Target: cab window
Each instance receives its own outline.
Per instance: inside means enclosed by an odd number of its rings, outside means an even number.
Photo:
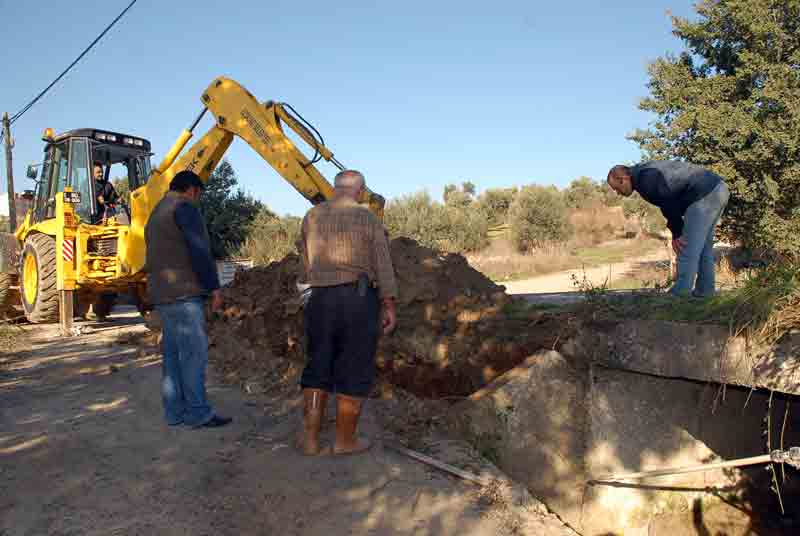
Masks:
[[[91,172],[88,155],[88,142],[84,139],[73,139],[71,143],[71,148],[69,184],[72,188],[74,192],[79,192],[81,201],[75,208],[76,212],[83,221],[91,221],[91,216],[93,212],[94,200],[92,193],[92,187]]]

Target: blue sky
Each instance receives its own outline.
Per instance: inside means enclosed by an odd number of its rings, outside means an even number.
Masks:
[[[637,101],[647,93],[646,65],[663,53],[680,51],[681,43],[672,36],[668,10],[677,15],[692,16],[692,3],[686,0],[540,2],[522,1],[376,1],[309,2],[229,0],[225,2],[140,0],[126,16],[59,85],[14,125],[16,190],[31,187],[24,174],[26,164],[41,161],[41,133],[46,126],[60,131],[83,127],[105,128],[150,138],[154,148],[154,165],[201,109],[200,94],[218,74],[236,79],[261,100],[288,101],[318,128],[341,163],[363,171],[371,188],[389,198],[424,189],[439,197],[445,183],[471,181],[480,189],[532,183],[564,185],[582,174],[602,180],[608,168],[619,161],[639,160],[638,148],[624,136],[635,128],[646,126],[651,117],[637,110]],[[13,114],[45,86],[122,10],[129,0],[56,2],[0,0],[0,18],[4,31],[0,110]],[[226,153],[244,188],[279,213],[302,214],[309,205],[240,139]],[[212,126],[207,117],[197,133]],[[321,168],[332,179],[332,168]]]

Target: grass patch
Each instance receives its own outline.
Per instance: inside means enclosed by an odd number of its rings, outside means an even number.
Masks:
[[[702,299],[687,297],[683,298],[675,297],[663,292],[664,288],[634,292],[623,296],[611,294],[605,287],[580,288],[588,296],[585,305],[595,316],[599,313],[612,318],[647,318],[672,321],[728,325],[733,335],[747,333],[763,344],[773,344],[790,331],[800,329],[800,266],[790,262],[781,262],[752,272],[745,276],[739,287],[721,292],[711,298]]]

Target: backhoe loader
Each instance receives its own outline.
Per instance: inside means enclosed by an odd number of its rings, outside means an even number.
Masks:
[[[142,137],[97,129],[81,129],[54,135],[51,129],[44,131],[44,158],[40,174],[36,166],[29,166],[27,176],[37,181],[32,205],[16,232],[0,234],[0,308],[19,308],[29,322],[52,322],[61,319],[62,327],[70,325],[74,314],[83,315],[91,304],[100,319],[108,314],[111,304],[110,296],[122,293],[133,295],[141,312],[147,311],[144,230],[151,212],[167,192],[172,178],[181,170],[193,170],[205,182],[221,160],[235,137],[241,138],[313,205],[332,197],[333,187],[313,164],[324,158],[340,169],[344,167],[327,147],[318,132],[287,104],[272,101],[261,103],[243,87],[231,79],[220,77],[213,81],[202,95],[203,110],[188,129],[184,130],[157,168],[150,170],[151,143]],[[92,162],[104,165],[107,180],[110,166],[121,163],[127,171],[130,201],[110,217],[98,213],[97,184],[92,175]],[[210,110],[216,123],[184,153],[185,148],[202,117]],[[383,219],[384,198],[366,190],[360,202]],[[300,151],[283,129],[284,124],[315,151],[310,158]]]

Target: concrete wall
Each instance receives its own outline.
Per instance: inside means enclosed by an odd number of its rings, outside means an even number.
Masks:
[[[722,498],[734,502],[748,489],[738,471],[704,472],[664,478],[622,486],[592,486],[587,482],[603,474],[649,470],[764,454],[761,423],[768,404],[768,394],[728,387],[723,394],[717,385],[651,376],[601,367],[581,368],[554,351],[531,356],[524,364],[452,408],[449,420],[454,431],[471,440],[479,449],[509,475],[523,484],[574,529],[584,535],[679,534],[681,530],[716,533],[720,529],[730,536],[747,533],[753,520],[739,508],[727,504]],[[756,475],[765,475],[763,468],[757,468]]]
[[[589,324],[579,330],[579,336],[564,348],[563,352],[570,358],[591,361],[612,368],[662,376],[769,389],[790,394],[800,394],[800,343],[799,337],[788,337],[783,343],[772,348],[751,348],[743,336],[731,337],[730,329],[724,326],[695,324],[649,320],[625,320],[617,323],[594,326]]]

